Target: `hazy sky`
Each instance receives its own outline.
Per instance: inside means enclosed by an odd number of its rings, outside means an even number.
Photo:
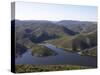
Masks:
[[[21,2],[16,2],[16,6],[15,10],[16,8],[15,12],[16,10],[16,16],[15,14],[16,19],[25,20],[50,20],[54,21],[63,20],[74,20],[89,21],[97,21],[97,7],[93,6],[81,6],[71,5],[67,5],[51,4],[43,4],[37,3]]]

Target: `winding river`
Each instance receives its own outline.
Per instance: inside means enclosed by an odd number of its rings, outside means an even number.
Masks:
[[[31,54],[31,50],[27,50],[27,52],[25,52],[22,56],[15,59],[15,63],[18,64],[32,64],[36,65],[41,64],[48,64],[46,65],[52,64],[56,64],[54,65],[59,64],[63,64],[78,65],[87,66],[92,67],[96,67],[97,65],[97,58],[96,57],[88,56],[82,56],[77,53],[67,52],[66,53],[63,49],[57,48],[53,45],[51,44],[40,44],[43,45],[49,48],[57,53],[57,55],[55,56],[39,57],[33,56]]]

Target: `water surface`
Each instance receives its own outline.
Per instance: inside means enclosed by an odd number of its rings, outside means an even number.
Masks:
[[[63,49],[59,48],[56,48],[54,45],[50,44],[40,44],[43,45],[49,48],[57,53],[57,54],[58,55],[54,56],[40,57],[32,56],[31,51],[29,48],[23,55],[22,53],[22,56],[15,59],[15,63],[18,64],[35,64],[33,65],[40,64],[48,64],[46,65],[53,64],[64,64],[77,65],[88,66],[92,67],[96,67],[97,63],[97,58],[96,57],[88,56],[82,56],[77,53],[67,52],[66,53]]]

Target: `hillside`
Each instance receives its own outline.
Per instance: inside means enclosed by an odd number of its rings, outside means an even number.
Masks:
[[[59,25],[61,25],[67,27],[65,28],[69,28],[69,29],[74,31],[75,32],[79,32],[77,33],[84,32],[90,32],[97,29],[97,23],[95,22],[83,21],[79,21],[67,20],[63,20],[56,23]]]
[[[93,48],[97,46],[97,31],[93,32],[87,33],[84,33],[78,34],[72,37],[65,37],[67,36],[58,39],[50,40],[48,42],[56,46],[57,47],[62,48],[66,51],[70,51],[74,52],[83,51],[87,49],[88,50],[92,49]],[[97,49],[95,49],[91,50],[93,55],[93,50],[95,50],[95,52],[94,52],[95,54]],[[88,55],[88,53],[91,53],[91,52],[89,52],[86,54]],[[83,55],[85,55],[84,53]],[[96,57],[96,54],[95,55]]]
[[[37,44],[45,42],[50,43],[58,47],[62,48],[66,51],[76,51],[83,50],[89,48],[93,48],[91,47],[97,46],[97,23],[95,22],[79,21],[66,20],[58,21],[54,21],[38,20],[22,20],[24,21],[18,20],[13,20],[12,23],[12,29],[14,26],[14,21],[15,23],[15,29],[16,43],[20,45],[21,47],[17,46],[15,46],[19,48],[15,51],[18,52],[20,52],[22,47],[26,48],[27,50],[27,48],[31,48],[32,49],[36,47],[36,43]],[[39,46],[38,46],[38,48],[43,48]],[[45,51],[44,54],[46,51],[45,49]],[[38,52],[37,50],[36,52]]]
[[[24,21],[26,22],[22,21],[21,21],[19,26],[18,24],[20,23],[18,22],[19,23],[15,22],[16,28],[16,40],[19,40],[27,38],[33,42],[37,43],[40,42],[51,39],[54,39],[65,35],[70,36],[77,34],[76,33],[67,28],[63,26],[59,26],[55,24],[51,23],[53,22],[45,21],[36,21],[34,22],[33,20],[32,24],[30,21]]]

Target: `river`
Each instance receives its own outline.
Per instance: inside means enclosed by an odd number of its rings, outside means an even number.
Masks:
[[[32,64],[36,65],[41,64],[48,64],[46,65],[53,64],[55,65],[60,64],[64,64],[75,65],[79,65],[92,67],[96,67],[97,65],[97,58],[96,57],[88,56],[82,56],[79,54],[78,53],[66,52],[62,49],[60,48],[56,48],[54,45],[50,44],[40,44],[43,45],[56,52],[58,54],[55,56],[39,57],[33,56],[32,57],[31,50],[26,50],[28,51],[23,54],[22,55],[22,56],[15,59],[15,63],[18,64]]]

